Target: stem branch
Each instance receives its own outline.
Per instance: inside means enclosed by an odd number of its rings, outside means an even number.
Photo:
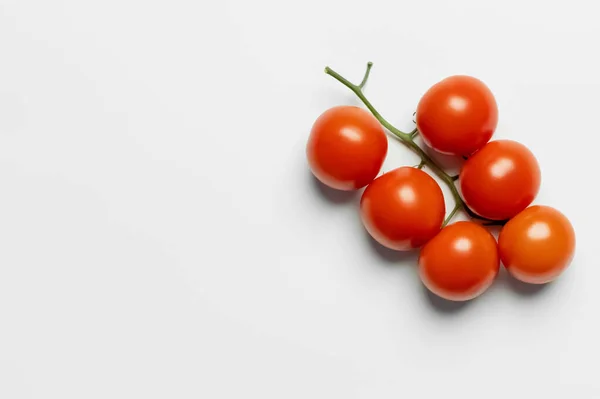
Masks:
[[[461,207],[461,205],[457,203],[454,207],[453,209],[448,216],[447,216],[442,225],[442,228],[446,226],[451,220],[455,215]]]
[[[400,141],[419,156],[422,161],[422,165],[427,165],[449,188],[455,201],[455,206],[444,222],[444,227],[460,209],[464,209],[467,214],[473,218],[496,224],[502,222],[494,221],[480,217],[467,207],[461,197],[455,184],[456,176],[452,176],[448,174],[422,149],[413,140],[419,130],[416,129],[409,133],[403,132],[392,125],[380,114],[366,97],[362,90],[368,80],[373,63],[369,61],[363,79],[359,85],[354,84],[329,67],[325,67],[325,73],[331,76],[355,93],[356,95],[364,104],[379,122]]]
[[[324,71],[326,73],[334,78],[344,85],[357,95],[357,96],[364,104],[374,116],[382,125],[403,142],[411,141],[408,133],[403,132],[393,126],[379,113],[365,96],[360,86],[354,84],[327,66]],[[366,78],[368,78],[370,68],[367,64],[367,73],[365,73]],[[363,78],[364,84],[367,80]]]
[[[363,78],[361,82],[358,86],[361,90],[363,89],[366,84],[368,80],[373,63],[372,62],[368,62],[367,65],[367,67]]]

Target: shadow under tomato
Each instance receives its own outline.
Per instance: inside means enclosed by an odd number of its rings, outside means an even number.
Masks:
[[[360,195],[358,190],[354,191],[347,191],[337,190],[327,186],[317,179],[310,171],[308,171],[312,186],[320,197],[324,198],[325,200],[334,204],[342,204],[349,203],[357,199]]]
[[[422,138],[419,137],[419,142],[424,151],[439,165],[448,173],[452,175],[455,174],[459,174],[460,171],[465,161],[462,157],[440,153],[434,150],[423,142]]]
[[[418,259],[418,251],[415,250],[411,251],[397,251],[385,247],[372,238],[370,234],[363,228],[365,240],[367,241],[370,249],[389,266],[400,264],[405,264],[416,267]]]
[[[530,284],[522,282],[513,277],[509,273],[505,271],[504,276],[508,286],[512,291],[523,297],[531,297],[536,296],[547,290],[552,283],[540,284]]]
[[[440,314],[449,315],[458,313],[462,311],[466,308],[471,304],[472,300],[459,302],[455,301],[450,301],[445,299],[438,296],[433,293],[422,284],[422,290],[427,302],[433,310]]]

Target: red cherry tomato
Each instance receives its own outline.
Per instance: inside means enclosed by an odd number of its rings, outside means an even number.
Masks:
[[[508,271],[517,279],[527,283],[540,284],[549,282],[557,278],[570,264],[574,256],[576,242],[574,230],[567,217],[557,210],[547,206],[531,206],[510,220],[502,229],[499,236],[499,249],[502,262]]]
[[[445,211],[445,205],[442,191],[436,181],[422,170],[411,167],[400,167],[377,178],[367,187],[362,196],[360,204],[361,218],[366,229],[373,238],[385,247],[396,250],[408,250],[420,247],[439,232],[444,219]]]
[[[499,271],[499,256],[496,242],[493,236],[483,227],[473,222],[460,221],[446,227],[422,248],[419,259],[419,272],[421,280],[430,291],[443,298],[454,301],[464,301],[472,299],[483,293],[493,282]]]
[[[369,113],[364,109],[354,106],[339,106],[330,109],[323,113],[314,123],[308,141],[306,151],[309,165],[312,172],[322,183],[335,189],[350,191],[358,189],[367,185],[377,176],[386,157],[388,146],[387,138],[381,124]]]
[[[506,140],[497,140],[487,144],[464,163],[460,175],[460,185],[465,203],[477,214],[488,219],[499,220],[509,219],[525,209],[535,198],[539,190],[541,182],[541,172],[535,156],[523,145],[514,141]]]
[[[439,152],[461,156],[466,156],[471,154],[487,143],[491,138],[497,126],[498,118],[498,110],[496,101],[491,91],[482,81],[470,76],[457,75],[446,78],[432,86],[423,96],[419,102],[416,113],[416,124],[425,143]]]

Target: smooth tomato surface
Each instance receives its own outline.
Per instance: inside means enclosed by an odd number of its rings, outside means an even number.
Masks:
[[[472,299],[483,293],[493,282],[499,271],[499,258],[497,245],[493,236],[484,227],[472,222],[460,221],[447,226],[421,249],[419,260],[419,275],[425,286],[433,293],[448,300],[457,301],[464,301]]]
[[[504,220],[513,217],[530,205],[535,198],[539,190],[541,182],[541,173],[539,165],[535,157],[528,148],[517,142],[509,140],[496,140],[488,143],[465,162],[460,173],[460,185],[465,203],[478,215],[495,220]]]
[[[574,229],[566,216],[554,208],[546,206],[531,206],[510,220],[502,229],[499,236],[499,248],[501,259],[506,269],[517,279],[527,283],[540,284],[549,282],[557,278],[570,264],[574,255],[576,242]]]
[[[498,120],[498,110],[496,101],[490,89],[480,80],[470,76],[456,75],[444,79],[432,86],[421,98],[418,105],[416,115],[416,124],[423,139],[427,145],[439,152],[461,156],[468,156],[486,144],[491,138],[497,126]]]
[[[309,165],[312,172],[322,183],[335,189],[344,190],[356,190],[369,184],[378,174],[386,156],[388,147],[387,137],[380,123],[369,113],[364,109],[354,106],[338,106],[325,111],[314,123],[307,143],[306,152]]]
[[[382,175],[376,179],[367,187],[362,196],[360,204],[361,218],[366,229],[373,238],[383,246],[396,250],[408,250],[420,247],[439,232],[444,219],[445,211],[445,203],[441,189],[435,180],[424,171],[411,167],[401,167]]]

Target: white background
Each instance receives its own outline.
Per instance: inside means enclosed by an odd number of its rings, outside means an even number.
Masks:
[[[598,1],[541,1],[227,0],[0,0],[0,398],[175,398],[599,398],[600,277],[596,225],[600,220],[596,184],[600,75]],[[537,202],[557,207],[570,218],[577,232],[577,254],[571,268],[556,282],[541,289],[526,288],[502,274],[488,293],[462,307],[429,296],[416,276],[416,254],[402,255],[381,249],[368,238],[357,215],[358,195],[341,195],[322,188],[308,171],[304,151],[311,125],[321,112],[338,104],[359,104],[350,91],[322,72],[326,64],[357,82],[368,60],[375,63],[367,95],[390,121],[408,131],[419,96],[442,77],[463,72],[483,79],[496,95],[501,117],[495,138],[515,138],[530,147],[540,162],[544,178]],[[392,139],[384,170],[417,162],[415,156]]]

